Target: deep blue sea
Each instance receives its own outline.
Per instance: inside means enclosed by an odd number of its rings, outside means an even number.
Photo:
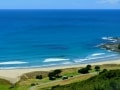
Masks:
[[[118,58],[120,58],[120,55],[116,53],[107,51],[99,48],[97,47],[96,46],[102,43],[107,42],[101,38],[106,37],[120,37],[120,10],[0,10],[0,69],[26,68],[35,67],[45,67],[62,65],[81,64],[86,63],[97,62],[105,60],[112,60]]]

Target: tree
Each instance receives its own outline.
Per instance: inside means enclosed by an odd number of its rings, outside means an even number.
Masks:
[[[48,75],[48,77],[54,77],[55,76],[54,72],[50,72]]]
[[[58,75],[62,72],[60,69],[58,69],[54,70],[53,72],[51,72],[48,74],[49,80],[56,80],[54,79],[58,78],[62,77]]]
[[[54,72],[51,72],[48,74],[49,80],[55,80],[56,79],[55,74]]]
[[[100,70],[100,66],[95,66],[95,71],[99,72]]]
[[[56,69],[55,71],[54,69],[54,73],[56,77],[59,77],[59,75],[62,71],[60,69]]]
[[[92,66],[90,65],[88,65],[85,67],[89,70],[91,70]]]
[[[90,72],[88,72],[89,70],[87,68],[83,68],[79,70],[78,69],[78,73],[86,74]]]

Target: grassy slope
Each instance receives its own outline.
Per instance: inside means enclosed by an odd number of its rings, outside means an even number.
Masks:
[[[49,72],[42,72],[39,71],[35,72],[27,73],[22,76],[20,77],[22,77],[21,81],[18,82],[16,88],[12,89],[13,90],[26,90],[31,87],[31,84],[41,84],[39,85],[51,82],[48,78],[47,76]],[[77,68],[72,68],[68,69],[64,69],[62,73],[60,74],[64,75],[68,75],[69,76],[74,75],[78,75],[78,73],[76,71]],[[41,80],[39,80],[35,79],[36,74],[37,75],[42,75],[45,77]],[[42,85],[42,87],[46,87],[46,85]],[[51,87],[51,84],[50,85]]]
[[[0,79],[0,90],[8,90],[11,86],[12,84],[6,80],[2,79]]]
[[[45,87],[45,89],[46,90],[46,88],[49,88],[53,86],[60,85],[64,85],[69,84],[75,82],[82,81],[87,79],[95,75],[96,74],[87,74],[85,75],[79,75],[75,77],[70,78],[66,80],[64,80],[54,81],[44,85],[39,85],[37,86],[37,90],[44,90]]]
[[[54,83],[50,84],[47,86],[48,85],[44,86],[39,86],[39,89],[37,90],[41,90],[41,88],[49,87],[57,85],[64,85],[76,82],[80,81],[85,80],[93,76],[94,75],[96,74],[91,75],[93,74],[89,74],[87,75],[82,75],[78,77],[66,80],[62,82]],[[69,76],[74,75],[72,76],[77,75],[79,74],[77,72],[79,68],[72,68],[70,69],[65,69],[62,73],[62,75],[67,75]],[[116,69],[120,69],[120,65],[112,64],[107,64],[100,66],[102,71],[104,69],[112,70]],[[89,72],[93,73],[96,71],[92,70]],[[94,68],[94,67],[95,66],[91,67]],[[43,88],[43,90],[44,90],[44,89]]]
[[[35,78],[37,74],[38,75],[42,75],[43,77],[47,77],[49,72],[45,71],[34,71],[36,72],[31,72],[23,74],[21,77],[21,81],[22,81]]]
[[[80,82],[78,82],[66,85],[60,86],[56,86],[49,90],[120,90],[120,70],[118,69],[116,70],[111,70],[96,76],[90,78],[84,81]]]

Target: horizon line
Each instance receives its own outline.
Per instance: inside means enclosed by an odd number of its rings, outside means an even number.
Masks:
[[[100,8],[96,9],[21,9],[17,8],[19,9],[0,9],[1,10],[120,10],[120,9],[111,9],[113,8],[109,9],[98,9]]]

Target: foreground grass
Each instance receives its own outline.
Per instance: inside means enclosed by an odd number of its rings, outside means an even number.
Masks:
[[[98,75],[95,76],[83,81],[79,82],[72,83],[67,85],[58,85],[53,87],[49,89],[43,89],[46,90],[120,90],[120,69],[115,69],[117,70],[112,70],[103,72]]]

